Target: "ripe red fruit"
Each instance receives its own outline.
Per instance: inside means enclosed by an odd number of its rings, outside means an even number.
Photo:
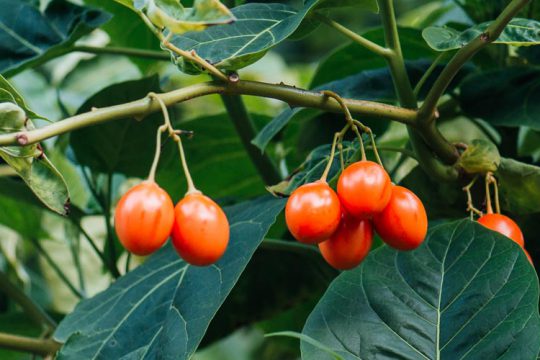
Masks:
[[[204,266],[215,263],[224,253],[228,244],[230,232],[229,224],[226,216],[222,209],[210,198],[200,193],[193,193],[185,196],[176,206],[174,210],[175,218],[172,233],[172,243],[179,255],[187,262],[193,265]]]
[[[501,214],[491,214],[487,214],[479,218],[477,222],[494,231],[496,231],[506,236],[518,244],[522,247],[524,246],[524,238],[522,233],[519,227],[513,220],[506,216]]]
[[[420,199],[412,191],[400,186],[393,186],[391,198],[388,204],[381,213],[375,215],[373,219],[376,231],[385,242],[392,247],[401,250],[411,250],[417,248],[424,240],[427,233],[428,221],[425,209]]]
[[[390,199],[392,186],[390,178],[386,171],[378,164],[371,161],[360,161],[350,165],[343,171],[338,180],[337,191],[340,200],[343,206],[351,215],[362,218],[368,218],[382,211],[385,207]]]
[[[332,188],[325,181],[317,181],[317,182],[306,184],[301,186],[294,191],[288,199],[285,211],[285,216],[287,225],[290,232],[298,241],[309,244],[316,244],[329,238],[336,230],[339,224],[341,216],[341,205],[338,197]]]
[[[120,241],[125,248],[132,253],[138,255],[149,255],[158,249],[165,243],[171,232],[174,219],[174,206],[172,201],[168,194],[153,181],[145,181],[140,184],[135,186],[123,195],[117,205],[115,212],[115,226],[116,232]]]
[[[351,269],[359,265],[363,259],[367,256],[371,247],[373,238],[373,227],[371,221],[366,219],[359,219],[345,214],[336,232],[327,240],[319,244],[319,248],[324,259],[333,267],[339,270],[344,270]]]

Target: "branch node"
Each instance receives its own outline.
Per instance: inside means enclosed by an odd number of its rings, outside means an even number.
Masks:
[[[27,135],[23,134],[17,134],[16,137],[17,143],[22,146],[23,146],[27,145],[29,141]]]
[[[481,42],[482,41],[486,43],[490,42],[490,36],[488,32],[485,32],[480,35]]]
[[[230,74],[229,73],[228,78],[229,82],[234,83],[238,83],[238,82],[240,79],[239,74],[236,72],[234,72]]]

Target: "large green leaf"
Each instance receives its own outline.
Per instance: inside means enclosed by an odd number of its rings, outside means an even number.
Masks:
[[[201,31],[212,25],[223,24],[227,24],[235,20],[229,9],[218,0],[195,0],[193,4],[193,8],[186,8],[177,0],[138,0],[133,2],[137,9],[146,13],[151,22],[159,28],[166,28],[173,33],[180,34],[191,31]]]
[[[14,146],[0,147],[0,157],[17,172],[39,199],[50,209],[60,214],[66,214],[69,201],[69,192],[62,176],[50,161],[38,144],[24,146]],[[0,103],[6,102],[0,108],[0,133],[15,133],[34,129],[31,119],[42,118],[28,109],[20,94],[0,75]]]
[[[384,59],[363,47],[353,43],[344,46],[335,51],[320,63],[311,82],[310,88],[317,87],[335,80],[342,79],[348,76],[356,74],[362,71],[384,67],[386,63]],[[415,60],[423,58],[434,58],[436,54],[422,39],[420,30],[408,28],[400,28],[399,33],[405,59],[410,60]],[[382,28],[377,28],[362,34],[366,38],[380,45],[384,45],[384,32]]]
[[[421,33],[425,40],[432,48],[438,51],[446,51],[459,49],[484,33],[490,24],[490,22],[486,22],[472,27],[464,31],[460,31],[447,27],[428,27]],[[514,46],[527,46],[540,44],[540,22],[531,19],[515,18],[510,21],[501,34],[494,42],[497,44],[506,44]]]
[[[59,359],[103,358],[112,359],[189,359],[196,349],[212,318],[231,290],[278,214],[284,206],[284,200],[265,198],[225,208],[231,227],[231,237],[229,247],[223,258],[214,265],[206,267],[191,267],[180,259],[170,244],[154,255],[140,267],[122,277],[107,290],[88,300],[84,300],[62,322],[55,332],[55,338],[65,344],[58,355]]]
[[[38,208],[31,206],[25,206],[24,211],[20,200],[6,196],[4,192],[14,190],[7,188],[2,188],[0,191],[0,224],[12,229],[24,237],[37,239],[42,237],[45,235],[41,225],[41,214]],[[13,181],[6,182],[2,181],[1,185],[4,186],[9,184]]]
[[[308,14],[319,6],[328,7],[334,6],[337,1],[307,0],[302,8],[298,11],[286,5],[277,3],[253,3],[242,5],[231,10],[236,19],[233,24],[212,27],[200,32],[193,32],[173,37],[171,42],[183,50],[195,50],[197,54],[219,68],[227,70],[236,70],[246,66],[258,60],[271,48],[283,41],[294,33]],[[184,70],[193,74],[201,71],[192,64],[180,61],[179,66]],[[373,9],[373,1],[361,1],[357,4]]]
[[[535,68],[517,67],[491,71],[468,77],[462,84],[459,100],[464,111],[469,116],[481,118],[494,125],[515,126],[527,126],[540,131],[540,70]]]
[[[540,196],[540,167],[527,164],[510,159],[502,158],[496,175],[499,180],[500,189],[502,202],[501,206],[506,210],[516,214],[530,214],[539,212]]]
[[[256,169],[250,161],[234,127],[226,114],[210,116],[205,116],[185,122],[177,122],[175,127],[194,132],[193,138],[189,139],[185,138],[183,142],[191,174],[198,188],[205,193],[217,198],[231,197],[229,196],[244,198],[264,193],[264,185]],[[173,198],[181,198],[187,189],[187,185],[181,167],[177,148],[173,146],[167,148],[159,168],[157,179],[161,186],[169,192]],[[267,122],[269,117],[251,114],[256,125]]]
[[[540,319],[538,311],[539,292],[537,276],[521,248],[507,238],[468,220],[464,220],[437,226],[431,229],[425,243],[415,251],[401,252],[385,246],[372,252],[359,268],[341,274],[331,285],[308,319],[303,333],[326,345],[347,360],[362,359],[535,359],[540,349]],[[328,354],[302,341],[302,358],[308,360],[331,359]]]
[[[391,75],[388,67],[383,69],[367,70],[354,75],[319,86],[314,89],[315,91],[324,90],[330,90],[345,98],[349,98],[382,102],[392,103],[397,100],[395,93]],[[272,138],[278,134],[288,123],[292,119],[306,109],[300,108],[290,108],[285,110],[276,117],[259,132],[252,143],[262,150],[264,150]],[[430,63],[425,61],[407,62],[407,69],[409,77],[413,85],[419,81],[430,65]],[[441,65],[436,67],[432,74],[427,80],[423,89],[419,94],[419,98],[422,99],[431,85],[444,66]],[[456,87],[467,73],[470,72],[470,68],[464,67],[453,80],[447,91],[450,91]]]
[[[33,65],[37,60],[49,59],[63,53],[80,37],[87,34],[109,20],[110,16],[102,12],[76,5],[64,0],[52,0],[42,14],[38,8],[26,2],[15,0],[0,0],[0,52],[0,73],[11,75]]]
[[[70,133],[70,144],[74,151],[78,162],[83,166],[87,166],[93,171],[104,173],[122,173],[128,176],[143,177],[147,175],[150,168],[155,150],[157,129],[163,122],[161,113],[155,113],[140,121],[132,118],[119,120],[81,129]],[[90,111],[92,107],[102,107],[115,105],[135,100],[144,97],[150,92],[160,92],[158,76],[154,76],[144,79],[124,82],[110,86],[94,95],[79,109],[78,113]]]

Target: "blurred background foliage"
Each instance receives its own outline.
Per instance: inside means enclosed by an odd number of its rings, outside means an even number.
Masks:
[[[43,210],[14,177],[0,176],[0,266],[40,304],[59,319],[73,309],[79,298],[68,288],[71,283],[89,297],[106,288],[111,279],[84,238],[83,229],[102,247],[107,235],[107,226],[101,215],[100,196],[107,192],[114,203],[129,186],[145,175],[151,159],[140,154],[151,154],[154,145],[147,135],[161,121],[158,114],[140,125],[128,126],[133,122],[111,123],[109,127],[84,129],[46,142],[50,158],[66,177],[75,211],[68,220]],[[262,247],[255,255],[241,279],[211,324],[202,348],[195,355],[194,360],[298,359],[299,349],[297,340],[263,338],[263,333],[285,329],[299,331],[317,300],[337,273],[322,263],[304,255],[286,253]],[[167,91],[199,82],[201,78],[182,74],[170,62],[120,56],[73,53],[53,60],[34,69],[22,72],[9,78],[34,111],[54,121],[99,106],[111,105],[142,97],[149,91]],[[195,131],[195,137],[185,144],[194,179],[202,190],[226,204],[265,193],[264,184],[248,159],[218,96],[208,96],[175,106],[173,116],[179,127]],[[322,25],[311,34],[295,41],[286,41],[273,48],[262,60],[239,71],[242,78],[309,88],[364,71],[384,67],[384,62],[349,42],[344,37]],[[428,26],[451,23],[460,26],[493,19],[508,1],[397,0],[396,4],[405,55],[407,60],[434,59],[437,55],[422,39],[420,30]],[[502,155],[540,166],[540,128],[493,125],[481,119],[484,115],[472,116],[451,105],[459,95],[457,90],[447,96],[448,109],[441,109],[441,130],[451,141],[468,142],[480,138],[497,143]],[[316,146],[329,143],[334,132],[342,127],[342,116],[305,110],[295,117],[267,149],[285,175],[296,169]],[[436,184],[418,168],[415,160],[396,153],[383,151],[384,161],[396,182],[401,182],[417,193],[424,201],[432,220],[465,217],[465,197],[456,184]],[[132,12],[110,0],[85,0],[77,3],[98,7],[112,14],[115,19],[78,42],[96,46],[107,45],[159,50],[158,42]],[[482,51],[474,60],[474,67],[496,71],[511,66],[539,64],[539,48],[521,48],[518,53],[503,44]],[[378,17],[366,12],[342,9],[332,12],[332,18],[352,29],[378,41],[383,40]],[[167,143],[157,179],[176,201],[182,194],[185,186],[176,155]],[[0,329],[24,335],[39,335],[39,329],[21,314],[10,300],[0,294]],[[362,119],[375,130],[381,149],[408,147],[405,126]],[[261,98],[244,97],[258,129],[286,108],[286,103]],[[540,246],[537,240],[540,229],[540,213],[513,214],[524,231],[528,249],[535,260],[540,259]],[[282,218],[272,229],[268,237],[287,238],[284,222]],[[106,147],[119,131],[129,132],[132,142],[114,142],[114,150]],[[26,355],[0,350],[1,359],[31,359]],[[540,5],[533,9],[534,0],[523,16],[539,19]],[[127,257],[117,245],[119,267],[123,272]],[[518,79],[516,86],[535,80],[530,86],[538,86],[537,78]],[[101,151],[105,154],[115,151],[117,158],[95,156]],[[222,1],[232,8],[245,1]],[[533,115],[538,123],[540,108],[536,104]],[[68,278],[63,280],[54,268],[60,268]],[[479,205],[483,201],[479,191],[474,197]],[[135,267],[142,259],[132,259],[130,267]],[[286,2],[298,8],[300,0]],[[42,249],[31,245],[39,239]],[[26,213],[18,212],[22,202]],[[51,258],[40,256],[44,250]],[[49,2],[41,1],[42,9]],[[482,109],[489,109],[489,101]]]

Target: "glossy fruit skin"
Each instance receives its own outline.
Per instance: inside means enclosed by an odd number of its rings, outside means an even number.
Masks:
[[[210,198],[200,193],[193,193],[185,196],[176,206],[174,210],[175,218],[172,233],[172,242],[174,247],[178,253],[184,260],[190,264],[198,266],[206,266],[214,263],[222,257],[226,250],[229,241],[230,233],[229,223],[225,214],[221,208]]]
[[[506,216],[501,214],[492,214],[494,213],[484,215],[478,219],[478,223],[494,231],[496,231],[506,236],[518,244],[522,247],[524,246],[524,238],[522,233],[519,227],[513,220]]]
[[[370,161],[360,161],[352,164],[343,171],[339,178],[337,186],[337,191],[340,201],[347,212],[352,215],[361,218],[369,218],[383,210],[390,199],[392,191],[392,184],[389,176],[385,170],[377,163]]]
[[[336,269],[341,270],[346,270],[351,269],[359,265],[368,254],[372,245],[373,237],[373,226],[370,219],[359,219],[348,215],[344,215],[340,224],[336,232],[327,240],[318,245],[322,255],[326,262]]]
[[[422,202],[412,191],[400,186],[393,186],[391,199],[388,204],[382,212],[374,216],[373,220],[376,231],[385,242],[390,246],[399,250],[412,250],[420,246],[426,237],[428,225],[428,221],[426,212]]]
[[[319,181],[303,185],[293,191],[286,204],[285,215],[287,226],[294,238],[303,243],[310,244],[316,244],[328,239],[337,229],[341,218],[341,207],[339,199],[334,190],[325,181]]]
[[[145,181],[132,188],[122,196],[116,207],[115,214],[115,229],[120,241],[125,248],[132,253],[141,256],[148,255],[159,249],[166,241],[170,235],[174,219],[174,205],[169,195],[153,181]]]

